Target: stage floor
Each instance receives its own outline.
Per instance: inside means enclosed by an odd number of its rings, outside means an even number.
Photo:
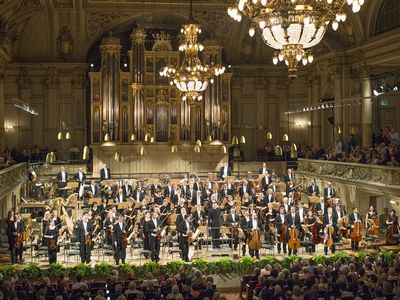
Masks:
[[[208,261],[215,261],[224,257],[234,259],[242,257],[241,245],[239,245],[238,250],[232,250],[229,246],[224,244],[219,249],[215,249],[210,245],[203,245],[202,250],[196,250],[194,246],[190,247],[189,257],[191,260],[200,259],[204,259]],[[24,262],[16,265],[19,269],[32,263],[38,264],[44,268],[48,266],[48,260],[46,247],[39,250],[31,250],[29,247],[24,253]],[[57,261],[67,267],[75,265],[80,262],[79,250],[75,248],[69,250],[62,247],[57,257]],[[101,262],[106,262],[111,264],[115,264],[112,247],[105,249],[92,249],[92,255],[91,266]],[[141,265],[151,260],[145,258],[141,248],[132,248],[129,244],[126,253],[126,263]],[[180,260],[180,255],[177,247],[174,244],[174,247],[165,246],[160,249],[160,262],[161,264],[176,260]],[[308,253],[303,246],[298,251],[298,256],[304,258],[308,258],[314,255],[320,254],[324,254],[324,245],[321,244],[317,245],[315,253]],[[4,243],[0,249],[0,265],[11,265],[10,256],[7,248]],[[287,254],[278,254],[276,246],[271,249],[264,248],[260,250],[260,258],[267,256],[274,256],[280,258],[287,256]],[[361,246],[359,251],[363,251],[371,253],[375,253],[379,252],[379,246],[374,244],[374,248],[362,248]],[[338,247],[336,252],[344,252],[348,254],[353,254],[348,245],[342,247]],[[246,253],[248,256],[248,248]],[[329,251],[328,255],[332,252]]]

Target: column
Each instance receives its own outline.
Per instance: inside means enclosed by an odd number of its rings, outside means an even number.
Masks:
[[[313,148],[317,148],[321,147],[322,143],[321,138],[321,110],[314,110],[316,111],[312,111],[311,115],[312,121],[311,119],[312,125],[311,124],[312,133],[312,146]],[[314,76],[312,84],[313,84],[312,89],[312,103],[316,105],[318,105],[320,101],[321,97],[321,90],[320,83],[321,81],[320,76]]]
[[[372,109],[371,88],[371,84],[368,72],[366,70],[362,70],[361,74],[362,84],[362,111],[361,120],[362,146],[365,147],[371,146],[372,142]]]
[[[5,137],[4,118],[4,100],[5,102],[4,95],[4,84],[5,62],[0,59],[0,151],[3,151],[5,146]]]
[[[343,120],[343,107],[340,105],[343,97],[342,96],[342,67],[339,67],[339,68],[335,70],[335,83],[334,94],[335,100],[334,117],[335,119],[333,132],[334,138],[334,142],[335,144],[338,140],[342,140]]]

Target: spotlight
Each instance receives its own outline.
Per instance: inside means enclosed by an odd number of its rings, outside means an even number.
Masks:
[[[91,68],[94,68],[94,64],[92,62],[90,65]]]

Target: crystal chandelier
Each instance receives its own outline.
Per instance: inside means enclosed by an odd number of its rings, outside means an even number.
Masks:
[[[284,61],[288,68],[288,73],[289,77],[297,77],[296,73],[300,62],[304,65],[313,61],[313,57],[310,50],[306,50],[316,45],[322,40],[327,28],[330,23],[334,30],[337,30],[339,22],[344,22],[346,19],[344,8],[346,4],[351,5],[354,13],[358,12],[364,3],[364,0],[236,0],[235,6],[228,8],[228,14],[235,20],[240,22],[243,15],[250,19],[252,26],[249,30],[249,34],[252,38],[257,30],[259,30],[264,41],[267,45],[277,50],[274,54],[272,63],[276,64],[280,61]]]
[[[198,34],[201,34],[201,29],[199,25],[193,21],[192,6],[192,0],[190,0],[190,21],[182,26],[181,33],[184,34],[184,41],[179,47],[179,51],[184,52],[184,57],[179,69],[177,70],[175,66],[170,65],[165,67],[160,71],[160,75],[169,78],[171,87],[174,84],[182,93],[182,100],[188,100],[192,101],[196,100],[201,101],[203,97],[202,97],[201,93],[207,88],[209,80],[213,81],[212,76],[218,76],[224,73],[225,67],[216,64],[206,65],[208,64],[203,65],[199,57],[199,53],[204,49],[204,46],[198,42]]]

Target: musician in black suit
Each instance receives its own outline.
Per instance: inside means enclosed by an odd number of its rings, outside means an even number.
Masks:
[[[201,222],[205,221],[206,219],[206,215],[201,205],[196,205],[196,211],[195,209],[192,213],[192,221],[194,230],[196,230],[200,225],[201,227]]]
[[[298,204],[298,208],[297,213],[299,216],[300,220],[300,224],[303,224],[303,221],[307,214],[307,210],[308,209],[304,208],[304,205],[302,201],[299,201]],[[304,230],[301,225],[300,228],[300,233],[299,237],[302,242],[304,239],[305,234]]]
[[[232,176],[232,171],[230,167],[229,166],[228,162],[225,162],[223,167],[221,167],[220,172],[220,180],[224,180],[226,176]]]
[[[269,173],[269,169],[267,167],[265,161],[262,165],[262,166],[259,170],[259,174],[267,174]]]
[[[145,197],[145,191],[143,190],[142,189],[140,185],[138,185],[135,190],[132,194],[132,198],[136,201],[138,202],[142,202]]]
[[[190,183],[189,186],[189,188],[186,195],[186,200],[187,198],[190,202],[192,200],[195,195],[196,197],[196,190],[194,188],[193,183]]]
[[[128,198],[132,196],[133,190],[132,186],[129,182],[128,180],[125,180],[123,185],[122,186],[123,193],[125,198]]]
[[[267,194],[265,197],[266,204],[267,203],[271,203],[275,202],[275,197],[273,193],[273,190],[272,189],[268,189]]]
[[[288,168],[287,171],[287,173],[285,177],[284,178],[285,183],[290,183],[288,182],[293,181],[295,180],[295,176],[294,172],[292,168]]]
[[[327,205],[326,201],[325,201],[324,197],[320,197],[320,202],[315,205],[315,209],[316,213],[322,216],[326,215],[328,206]]]
[[[271,182],[271,176],[270,178],[268,171],[265,175],[264,173],[264,178],[263,176],[261,181],[262,185],[262,188],[264,191],[267,190],[268,187]]]
[[[289,242],[290,236],[290,231],[294,229],[298,229],[300,234],[300,232],[301,226],[299,213],[298,215],[296,212],[296,208],[295,206],[291,206],[290,208],[290,212],[288,213],[286,218],[287,222],[287,238]],[[292,250],[289,246],[288,253],[291,256],[293,250],[293,253],[295,255],[297,255],[297,249]]]
[[[192,206],[203,205],[204,201],[204,199],[200,190],[198,190],[197,189],[196,194],[191,200],[191,202]]]
[[[319,196],[320,192],[319,188],[315,181],[315,179],[307,189],[307,194],[310,196]]]
[[[106,164],[105,163],[103,167],[100,171],[100,179],[101,181],[106,180],[112,179],[111,174],[109,167],[108,169]]]
[[[90,195],[89,199],[90,198],[96,198],[100,196],[100,187],[96,184],[95,180],[91,180],[91,184],[85,187],[86,194]]]
[[[282,239],[282,234],[286,236],[286,231],[283,231],[283,226],[281,225],[285,225],[287,231],[287,217],[286,212],[284,207],[280,207],[279,214],[276,216],[275,221],[277,232],[278,238],[278,242],[277,246],[278,254],[280,254],[282,249],[283,249],[283,253],[286,254],[287,252],[287,243],[286,239]]]
[[[219,193],[220,193],[220,198],[222,199],[226,197],[227,196],[232,194],[232,191],[228,189],[228,184],[226,183],[224,183],[222,188]]]
[[[189,251],[189,242],[188,240],[189,234],[194,234],[191,232],[190,220],[190,216],[187,214],[185,217],[184,221],[180,222],[178,226],[177,227],[177,231],[179,235],[179,248],[182,252],[181,253],[181,257],[183,261],[189,262],[189,255],[188,257]]]
[[[246,254],[246,247],[248,243],[250,236],[249,238],[248,224],[250,221],[249,213],[248,209],[247,209],[242,212],[242,216],[240,220],[240,226],[242,230],[244,235],[243,238],[242,252],[242,256],[245,256]]]
[[[121,260],[124,265],[125,262],[126,254],[127,240],[126,240],[129,234],[128,234],[127,230],[127,225],[124,221],[124,219],[123,215],[119,215],[118,218],[118,222],[115,223],[113,227],[113,240],[114,250],[116,265],[118,265],[120,260]]]
[[[82,218],[77,227],[77,234],[78,240],[80,244],[80,250],[81,262],[84,263],[90,263],[91,257],[91,241],[93,229],[93,224],[91,220],[89,220],[89,216],[87,212],[85,212]]]
[[[167,183],[169,184],[164,188],[164,193],[163,191],[164,197],[171,197],[172,199],[173,195],[173,191],[174,193],[173,187],[171,183]]]
[[[161,190],[157,190],[155,195],[154,198],[154,204],[160,206],[163,204],[164,198],[162,194]]]
[[[9,247],[11,258],[11,264],[18,263],[18,259],[19,257],[21,263],[22,262],[23,246],[22,237],[23,233],[25,230],[25,226],[22,220],[21,220],[19,212],[14,213],[14,217],[13,221],[8,221],[7,233],[10,249]]]
[[[254,230],[259,230],[260,237],[262,234],[262,223],[257,219],[257,215],[255,212],[252,216],[251,220],[248,222],[247,226],[249,233],[249,244],[252,238],[252,234]],[[252,257],[256,257],[256,259],[259,259],[259,250],[255,249],[250,249],[250,246],[249,248],[250,256]]]
[[[328,252],[328,247],[326,243],[328,232],[329,227],[333,227],[334,230],[332,235],[333,243],[331,247],[332,255],[335,251],[335,247],[334,243],[336,242],[337,230],[337,221],[338,223],[337,215],[333,213],[333,211],[332,207],[328,207],[326,215],[324,215],[323,220],[324,236],[325,234],[324,241],[324,252],[326,256]]]
[[[67,187],[68,178],[68,174],[65,170],[65,168],[66,167],[62,166],[59,173],[57,175],[58,186],[59,192],[59,196],[66,198],[67,194],[67,191],[63,188]]]
[[[176,226],[178,227],[180,222],[183,222],[185,220],[187,212],[186,207],[182,207],[180,210],[180,212],[177,216],[176,221]]]
[[[358,213],[358,208],[353,208],[353,212],[349,215],[350,234],[351,237],[356,225],[357,222],[359,227],[362,224],[361,215],[361,214]],[[353,239],[351,239],[351,246],[353,251],[357,251],[358,250],[359,242]],[[361,231],[359,231],[360,236],[361,235]]]
[[[212,207],[208,212],[208,225],[211,229],[212,240],[213,248],[220,248],[220,228],[222,224],[222,215],[221,210],[216,202],[212,203]]]
[[[252,191],[250,186],[248,184],[246,180],[244,180],[243,183],[239,189],[239,195],[242,199],[245,193],[249,193],[247,194],[252,195]]]
[[[332,187],[332,186],[331,182],[328,182],[328,186],[324,189],[324,197],[327,198],[332,198],[336,197],[336,189]]]
[[[232,248],[232,242],[233,240],[234,250],[238,250],[237,249],[239,242],[239,236],[238,231],[240,222],[240,218],[238,214],[236,214],[236,209],[235,207],[231,207],[230,212],[227,216],[226,225],[230,229],[231,233],[229,235],[228,233],[229,243],[229,247]]]
[[[148,235],[149,241],[149,248],[151,252],[151,260],[157,262],[159,261],[160,245],[159,234],[161,231],[160,223],[158,219],[158,214],[154,212],[153,212],[151,220],[147,221],[145,224],[144,232]]]
[[[77,188],[79,198],[82,199],[84,190],[84,186],[86,178],[86,174],[82,171],[82,168],[79,168],[77,173],[74,174],[74,180],[78,182],[78,190]]]

